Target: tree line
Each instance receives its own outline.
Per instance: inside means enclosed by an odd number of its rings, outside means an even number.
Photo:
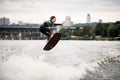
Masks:
[[[86,40],[90,40],[99,39],[97,38],[102,39],[107,39],[114,40],[117,36],[119,40],[120,34],[120,21],[118,21],[114,23],[98,23],[96,27],[94,27],[87,25],[89,26],[85,26],[81,29],[80,27],[75,27],[75,29],[71,29],[71,28],[64,29],[64,28],[60,30],[60,32],[62,35],[62,39],[77,39]]]

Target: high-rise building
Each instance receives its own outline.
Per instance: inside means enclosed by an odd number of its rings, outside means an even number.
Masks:
[[[20,25],[24,25],[26,24],[22,21],[19,21],[18,24]]]
[[[91,18],[90,14],[87,14],[87,23],[91,23]]]
[[[99,23],[103,23],[102,19],[99,19]]]
[[[10,25],[10,21],[9,18],[2,17],[4,18],[0,18],[0,25]]]
[[[73,25],[73,21],[72,23],[70,16],[66,16],[65,19],[65,21],[63,21],[63,26],[69,27]]]

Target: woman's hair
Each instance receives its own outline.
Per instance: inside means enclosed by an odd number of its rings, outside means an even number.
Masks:
[[[57,17],[54,16],[51,16],[50,19],[51,20]]]

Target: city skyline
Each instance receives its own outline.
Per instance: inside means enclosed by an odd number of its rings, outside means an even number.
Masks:
[[[70,16],[72,21],[75,23],[86,23],[86,18],[87,14],[90,14],[91,16],[91,22],[98,22],[100,18],[101,20],[102,18],[103,22],[112,22],[119,21],[120,19],[120,1],[118,0],[104,0],[98,1],[100,0],[94,0],[90,1],[86,0],[67,0],[33,0],[0,0],[0,17],[5,17],[10,18],[10,20],[13,24],[13,22],[18,23],[16,22],[22,21],[28,23],[41,23],[49,19],[50,16],[55,15],[57,17],[57,21],[55,22],[62,23],[62,21],[64,21],[66,16]]]

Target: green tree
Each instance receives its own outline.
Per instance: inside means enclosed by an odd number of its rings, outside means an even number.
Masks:
[[[73,29],[73,35],[76,36],[82,36],[82,30],[78,27],[76,27],[74,31]]]
[[[85,35],[89,35],[89,28],[91,27],[86,26],[84,27],[83,28],[83,34]]]
[[[110,24],[109,27],[108,32],[110,37],[117,37],[119,35],[120,27],[119,25]]]
[[[116,36],[120,36],[120,21],[118,21],[114,24],[116,27]]]
[[[97,35],[102,35],[104,33],[103,30],[104,25],[102,23],[98,23],[95,29],[96,36]]]
[[[95,29],[95,34],[97,35],[101,35],[103,37],[107,37],[108,35],[108,30],[109,24],[107,23],[98,23]]]
[[[91,36],[95,33],[95,28],[94,27],[90,27],[89,30],[88,35]]]
[[[62,39],[70,39],[70,37],[72,33],[73,32],[69,29],[61,29],[60,32],[62,35]]]

